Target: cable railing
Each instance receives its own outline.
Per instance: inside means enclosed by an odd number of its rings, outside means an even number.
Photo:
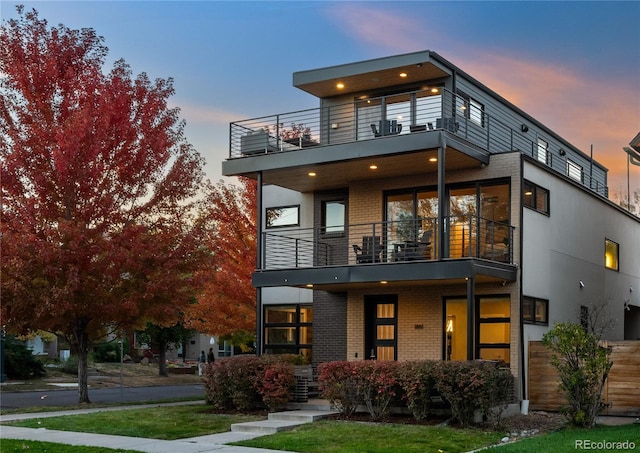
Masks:
[[[539,143],[524,131],[482,111],[473,115],[468,112],[469,104],[467,100],[443,88],[438,88],[357,100],[351,102],[239,121],[230,124],[230,158],[236,158],[314,148],[393,136],[399,136],[433,130],[445,130],[493,153],[507,152],[517,150],[528,155],[606,197],[608,191],[604,178],[594,178],[590,160],[580,156],[579,162],[572,162],[561,147],[556,154],[547,149],[541,149]]]
[[[263,269],[286,269],[349,265],[363,265],[417,261],[439,261],[440,237],[437,217],[405,220],[346,225],[342,227],[290,229],[281,229],[263,232]],[[479,258],[506,263],[513,263],[513,227],[505,223],[470,215],[444,217],[446,224],[442,259]]]

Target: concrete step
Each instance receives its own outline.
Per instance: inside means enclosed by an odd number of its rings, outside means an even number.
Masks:
[[[332,414],[337,413],[336,411],[314,410],[294,410],[290,411],[271,413],[268,416],[268,420],[288,421],[304,423],[310,423]]]
[[[308,401],[303,403],[295,402],[289,402],[285,405],[287,409],[296,410],[303,410],[326,411],[332,411],[331,405],[327,400],[323,399],[309,399]]]
[[[267,420],[232,424],[230,431],[240,433],[250,433],[271,434],[290,429],[300,425],[313,422],[332,414],[337,413],[336,411],[320,410],[294,410],[289,411],[270,413]]]
[[[262,420],[264,421],[259,421],[231,424],[231,432],[247,433],[274,434],[278,432],[288,430],[300,425],[305,424],[305,422],[296,422],[277,420]]]

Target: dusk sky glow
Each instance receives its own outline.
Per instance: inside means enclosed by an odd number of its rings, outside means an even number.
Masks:
[[[24,2],[26,9],[35,8],[50,25],[63,24],[71,28],[94,28],[110,49],[106,72],[116,59],[124,58],[135,74],[145,71],[151,79],[173,77],[176,93],[171,102],[182,109],[188,139],[207,160],[207,175],[213,182],[221,178],[221,163],[228,155],[229,123],[233,121],[317,107],[317,99],[291,86],[293,72],[424,50],[433,50],[559,134],[588,155],[592,144],[594,158],[609,169],[609,191],[627,194],[627,155],[622,150],[640,130],[640,1],[609,2],[467,1],[272,2],[214,1],[56,1]],[[16,17],[15,2],[1,0],[0,15],[3,21]],[[640,189],[640,167],[630,166],[631,191]]]

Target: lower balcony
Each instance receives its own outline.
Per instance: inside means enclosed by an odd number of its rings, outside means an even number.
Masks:
[[[479,268],[497,270],[490,273],[497,279],[512,280],[515,276],[515,266],[513,262],[514,227],[504,223],[474,216],[468,217],[444,217],[444,228],[442,234],[437,218],[349,225],[335,227],[273,230],[262,233],[262,265],[254,275],[254,283],[258,286],[301,286],[328,279],[336,284],[354,282],[353,275],[357,274],[360,281],[386,280],[388,275],[401,280],[403,275],[413,275],[412,279],[433,279],[464,278],[475,275]],[[419,263],[427,265],[418,268]]]

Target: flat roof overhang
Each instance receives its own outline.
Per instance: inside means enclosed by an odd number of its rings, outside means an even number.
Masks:
[[[332,267],[267,270],[256,270],[252,276],[252,284],[256,287],[280,287],[285,286],[307,288],[312,284],[314,289],[340,291],[379,284],[384,281],[389,285],[439,285],[475,277],[477,283],[488,282],[511,282],[517,279],[517,265],[496,262],[482,259],[467,258],[436,261],[355,265],[336,266]]]
[[[263,184],[272,184],[288,188],[303,193],[345,187],[352,181],[437,172],[437,163],[428,160],[437,156],[439,145],[446,142],[445,171],[450,171],[473,168],[490,164],[490,156],[488,152],[446,131],[430,131],[424,132],[384,137],[368,140],[282,152],[275,152],[226,160],[222,163],[223,176],[245,176],[256,180],[258,172],[263,173]],[[378,167],[373,175],[370,168],[371,163]],[[316,176],[310,177],[308,172],[314,172]]]
[[[295,72],[293,76],[293,85],[298,88],[320,98],[326,98],[339,95],[379,90],[383,88],[443,78],[452,75],[452,70],[441,63],[429,50],[418,52],[317,69]],[[341,83],[341,89],[337,85]]]

